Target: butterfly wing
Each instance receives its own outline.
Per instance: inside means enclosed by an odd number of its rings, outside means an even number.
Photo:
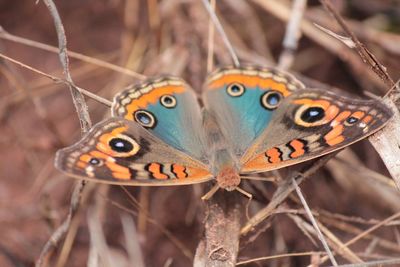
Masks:
[[[241,158],[242,172],[256,172],[269,171],[308,160],[331,152],[349,145],[379,130],[392,116],[392,111],[380,101],[372,99],[366,100],[342,96],[338,93],[315,89],[298,90],[282,101],[274,114],[268,126]]]
[[[168,145],[136,123],[124,119],[112,118],[97,124],[77,143],[69,147],[59,150],[56,155],[55,166],[69,176],[101,182],[117,184],[136,185],[177,185],[198,183],[212,179],[212,175],[208,172],[208,167],[201,162],[192,158],[178,150]]]
[[[304,88],[303,84],[291,75],[271,68],[266,69],[255,67],[242,67],[238,68],[228,67],[216,71],[209,76],[206,85],[206,90],[203,96],[206,108],[216,114],[217,119],[224,134],[239,159],[250,145],[262,132],[269,124],[277,104],[297,89]]]
[[[153,134],[171,146],[196,158],[206,161],[204,139],[201,122],[201,110],[195,93],[183,80],[173,77],[164,77],[153,80],[149,80],[130,87],[115,96],[112,108],[112,112],[113,116],[118,117],[137,122]]]

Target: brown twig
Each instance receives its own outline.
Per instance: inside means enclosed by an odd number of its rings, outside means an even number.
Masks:
[[[77,212],[80,205],[80,201],[82,193],[84,189],[85,183],[84,181],[80,182],[77,182],[74,188],[71,198],[70,204],[69,211],[67,216],[63,222],[53,233],[42,249],[38,259],[35,264],[36,267],[40,267],[45,266],[46,262],[50,256],[53,251],[55,247],[57,247],[69,229],[72,220]]]
[[[315,234],[320,240],[331,262],[334,266],[337,266],[337,262],[332,253],[325,238],[320,229],[319,224],[318,224],[309,207],[307,202],[306,202],[305,198],[302,193],[300,188],[294,178],[291,179],[291,180],[297,194],[305,210],[308,217],[311,222],[316,234]]]
[[[95,65],[115,71],[135,78],[142,80],[146,79],[147,77],[143,75],[133,71],[108,62],[106,61],[91,57],[75,52],[71,51],[67,51],[67,55],[71,58],[79,59],[79,60]],[[58,53],[59,48],[46,44],[35,41],[11,34],[4,29],[4,28],[0,26],[0,38],[10,41],[47,51],[55,53]]]
[[[58,38],[59,54],[59,58],[64,71],[65,78],[68,84],[76,111],[81,125],[81,132],[83,134],[89,131],[92,125],[84,97],[78,88],[75,86],[69,71],[69,62],[66,45],[67,41],[66,40],[65,31],[60,17],[56,7],[52,0],[43,0],[53,19]],[[38,260],[37,260],[35,265],[39,267],[44,265],[45,258],[48,258],[54,248],[58,246],[63,239],[70,228],[71,222],[77,212],[80,205],[81,195],[86,183],[85,181],[78,181],[75,185],[73,193],[71,197],[69,212],[66,218],[63,222],[52,235],[43,248]]]
[[[400,217],[400,212],[391,216],[377,224],[364,231],[355,237],[340,246],[339,247],[339,253],[343,250],[348,248],[348,247],[366,236],[370,233],[376,230],[387,223],[396,219]],[[328,259],[325,257],[321,259],[321,263],[322,263]]]
[[[369,82],[381,88],[383,84],[381,80],[375,76],[373,71],[369,68],[366,68],[362,62],[360,62],[358,56],[351,51],[347,49],[343,49],[343,45],[340,41],[333,39],[328,36],[321,34],[319,29],[314,26],[309,20],[304,18],[301,23],[300,26],[303,34],[315,42],[336,55],[342,60],[350,65],[355,72],[357,72],[357,75],[363,75],[364,79],[368,79]],[[285,22],[289,22],[291,13],[290,9],[285,3],[281,1],[269,0],[251,0],[259,6],[264,9],[272,15]]]
[[[235,66],[238,67],[240,64],[239,60],[234,49],[219,20],[211,6],[208,0],[202,0],[203,4],[207,10],[213,23],[220,35],[223,40],[226,47],[228,49],[232,59]]]
[[[207,210],[205,224],[205,236],[198,247],[195,259],[195,266],[220,267],[228,267],[235,266],[237,260],[237,256],[239,248],[240,224],[241,219],[244,212],[244,206],[243,197],[233,192],[228,192],[224,190],[219,190],[211,199],[206,202]],[[202,253],[198,252],[203,249]]]
[[[278,63],[278,67],[284,70],[288,69],[292,66],[294,59],[294,54],[297,49],[298,45],[298,41],[301,35],[300,27],[300,23],[307,5],[307,0],[297,0],[293,2],[293,4],[290,19],[288,23],[287,23],[285,35],[283,42],[283,47],[284,49],[280,55]]]
[[[65,78],[68,82],[68,86],[70,90],[72,97],[73,102],[76,109],[77,114],[80,121],[82,134],[89,131],[91,127],[91,122],[90,117],[86,103],[84,98],[81,92],[76,87],[73,81],[69,71],[69,61],[66,47],[67,43],[66,39],[65,32],[62,22],[56,7],[52,0],[43,0],[51,15],[56,29],[58,40],[59,52],[59,56],[60,62],[63,68]]]
[[[320,1],[328,11],[334,18],[339,24],[346,34],[348,34],[354,43],[355,44],[355,48],[357,52],[363,61],[365,63],[376,73],[378,77],[379,77],[390,87],[394,86],[394,82],[389,75],[386,70],[386,69],[371,52],[367,49],[365,45],[361,43],[355,35],[346,24],[340,14],[336,11],[332,5],[329,0],[320,0]]]
[[[2,58],[6,60],[14,63],[22,67],[31,71],[39,74],[48,78],[52,80],[56,83],[62,83],[69,86],[72,84],[70,82],[64,79],[48,74],[37,69],[27,65],[21,62],[4,55],[0,53],[0,58]],[[75,89],[78,90],[84,95],[96,101],[109,107],[111,107],[112,103],[112,102],[86,90],[75,85]]]
[[[207,71],[209,74],[212,70],[214,65],[214,29],[215,31],[214,25],[210,17],[209,21],[208,30],[208,40],[207,59]],[[216,0],[210,0],[210,4],[213,11],[215,12]]]

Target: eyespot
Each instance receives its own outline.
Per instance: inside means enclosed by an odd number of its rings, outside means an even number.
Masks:
[[[228,94],[229,95],[233,97],[238,97],[244,94],[245,93],[245,89],[244,85],[243,85],[239,83],[232,83],[228,85],[226,90]]]
[[[281,101],[283,98],[282,94],[276,91],[268,91],[261,96],[261,105],[265,108],[271,110],[276,109],[279,105],[281,102]]]
[[[177,105],[177,101],[175,97],[171,95],[163,95],[162,97],[161,95],[160,101],[161,105],[162,105],[167,108],[173,108]]]
[[[310,127],[319,126],[325,124],[329,122],[330,121],[325,119],[326,115],[325,109],[320,106],[316,106],[302,105],[295,112],[294,119],[296,124],[297,124],[304,127]]]
[[[139,150],[140,148],[139,144],[133,139],[130,137],[123,134],[120,134],[114,137],[113,137],[108,140],[108,145],[112,152],[110,153],[112,156],[119,157],[127,157],[135,155]]]
[[[103,163],[104,162],[100,159],[93,157],[87,162],[91,165],[94,166],[101,166]]]
[[[351,126],[357,123],[359,120],[358,118],[351,116],[347,118],[344,123],[345,126]]]
[[[126,139],[118,138],[114,138],[109,141],[109,145],[113,151],[121,153],[126,153],[132,151],[133,147],[133,144],[127,140]]]
[[[139,109],[134,112],[134,117],[136,122],[137,122],[141,125],[146,128],[154,128],[156,125],[156,119],[154,115],[150,112],[146,110],[143,110]]]
[[[323,108],[319,107],[310,107],[305,110],[304,110],[300,116],[301,120],[308,123],[314,123],[320,120],[325,117],[325,111]]]

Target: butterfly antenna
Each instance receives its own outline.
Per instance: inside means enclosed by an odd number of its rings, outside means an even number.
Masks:
[[[221,35],[222,39],[230,54],[234,63],[235,67],[239,67],[240,65],[239,60],[236,53],[223,28],[220,22],[213,9],[208,0],[202,0],[203,4],[207,10],[210,16],[210,17],[214,24],[217,30]]]
[[[210,199],[218,190],[220,188],[218,184],[215,184],[206,194],[201,197],[202,200],[205,201]]]

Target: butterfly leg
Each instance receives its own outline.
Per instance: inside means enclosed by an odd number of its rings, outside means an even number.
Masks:
[[[236,187],[235,190],[247,197],[248,197],[249,200],[248,201],[246,205],[246,216],[248,220],[250,219],[249,212],[249,208],[252,198],[252,194],[249,193],[242,189],[238,187]]]
[[[208,200],[217,192],[220,187],[218,184],[215,184],[206,194],[201,197],[201,198],[203,201]]]
[[[250,202],[252,199],[252,194],[249,193],[242,189],[238,187],[235,187],[235,190],[242,194],[248,198],[249,198]]]

